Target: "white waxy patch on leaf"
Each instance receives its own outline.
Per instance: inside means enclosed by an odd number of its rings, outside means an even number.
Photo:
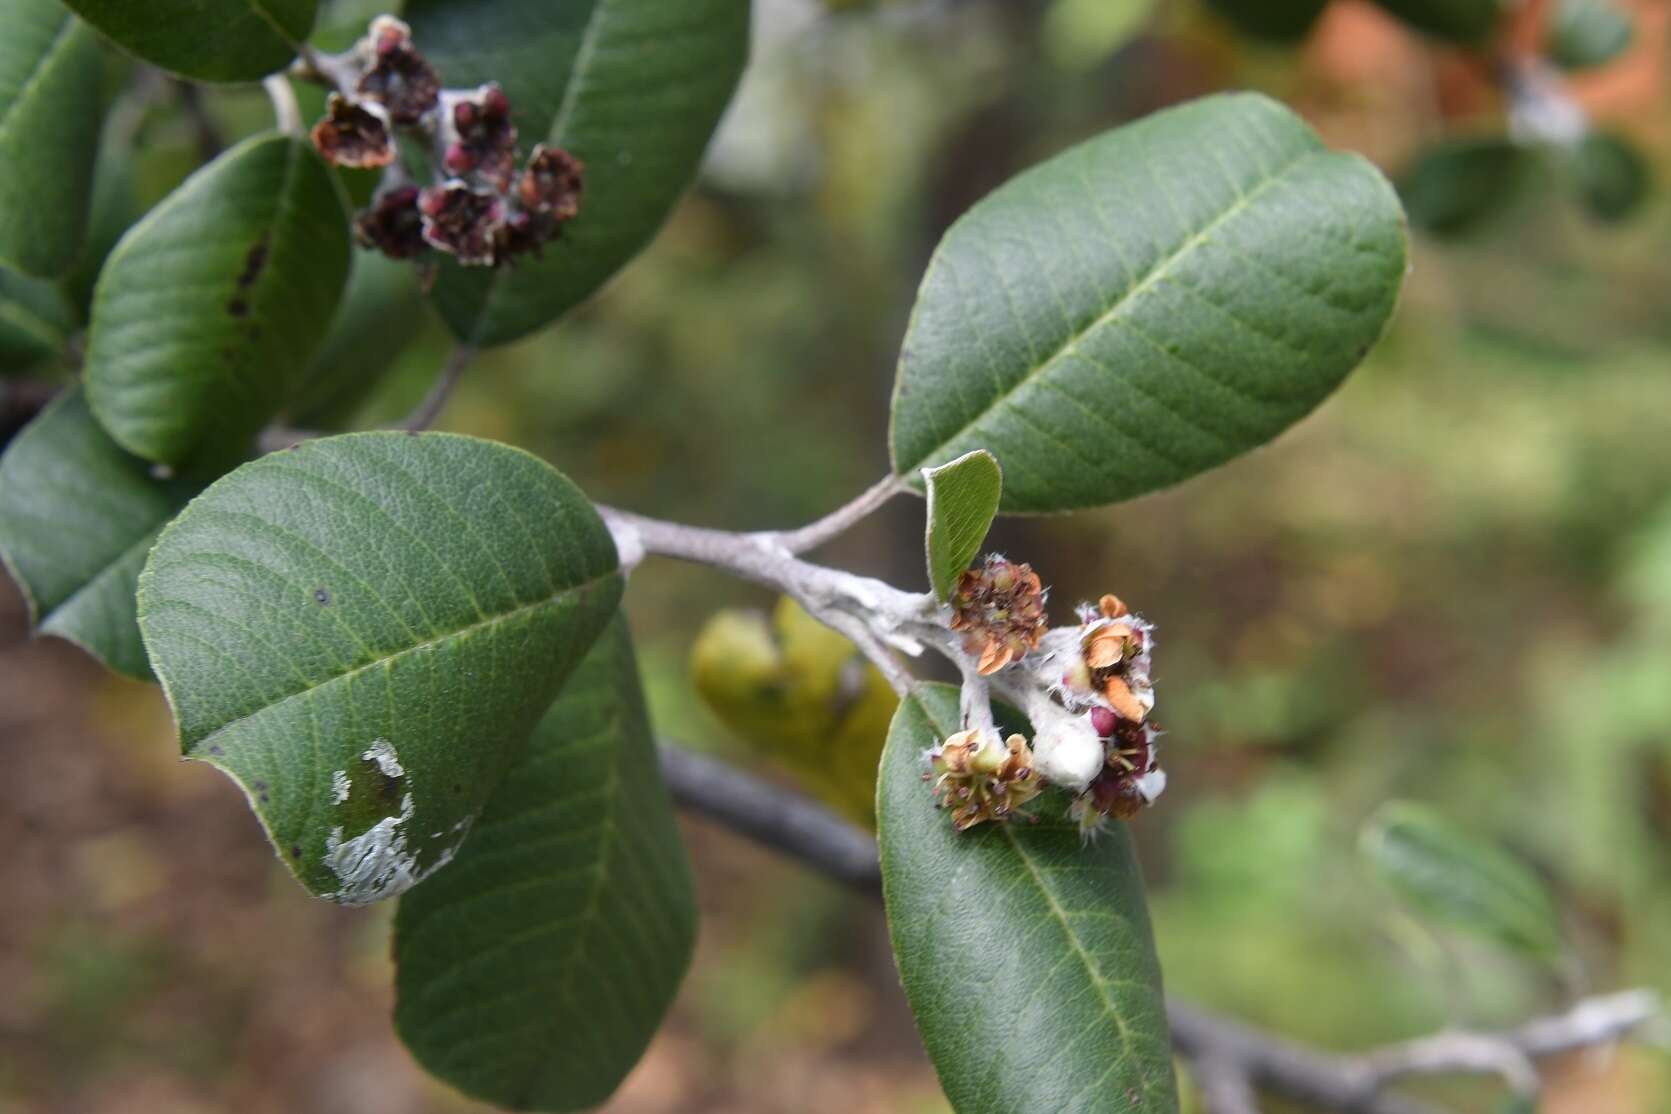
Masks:
[[[351,783],[345,770],[338,770],[332,774],[332,797],[334,803],[341,804],[347,800],[351,789]]]

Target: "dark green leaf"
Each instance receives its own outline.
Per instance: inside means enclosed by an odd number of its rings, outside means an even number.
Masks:
[[[350,248],[345,214],[333,178],[307,142],[268,134],[242,142],[196,173],[125,234],[106,262],[96,284],[85,371],[92,410],[120,444],[146,459],[177,465],[207,445],[242,447],[285,404],[328,327],[347,275]]]
[[[87,233],[81,254],[63,281],[65,291],[81,314],[90,312],[94,287],[105,259],[143,211],[136,184],[134,151],[131,142],[110,134],[113,129],[107,127],[105,140],[101,143],[94,175]]]
[[[415,269],[409,262],[393,260],[373,251],[355,253],[352,275],[330,330],[287,411],[292,425],[309,430],[341,428],[353,415],[402,353],[407,350],[424,320],[424,305]]]
[[[1382,7],[1412,27],[1431,36],[1467,45],[1482,45],[1497,28],[1505,10],[1505,0],[1376,0]]]
[[[24,370],[60,352],[76,324],[73,309],[54,285],[0,266],[0,374]]]
[[[1209,5],[1232,21],[1238,28],[1251,35],[1276,42],[1290,43],[1300,40],[1308,33],[1329,0],[1209,0]]]
[[[228,82],[256,80],[289,64],[312,27],[318,0],[66,0],[69,6],[123,48],[160,67],[198,80]]]
[[[1484,220],[1506,208],[1536,166],[1535,153],[1506,139],[1463,139],[1445,142],[1424,152],[1401,183],[1400,192],[1412,224],[1439,237],[1459,236],[1479,226]]]
[[[959,728],[957,691],[947,686],[930,684],[900,704],[886,744],[878,786],[878,816],[887,918],[903,985],[944,1090],[958,1114],[1013,1114],[1018,1111],[1074,1111],[1078,1114],[1167,1114],[1178,1109],[1161,983],[1140,875],[1125,825],[1118,825],[1090,844],[1082,843],[1077,825],[1063,818],[1053,793],[1039,810],[1043,822],[988,823],[958,835],[921,780],[923,751]]]
[[[937,598],[944,602],[955,589],[959,576],[979,552],[998,510],[1002,487],[1002,473],[992,454],[977,449],[938,468],[923,470],[927,499],[925,548],[930,581]]]
[[[1582,69],[1605,64],[1624,52],[1632,41],[1634,30],[1631,14],[1610,0],[1558,0],[1551,15],[1545,46],[1548,56],[1560,66],[1570,69]]]
[[[78,256],[87,216],[102,105],[102,64],[96,36],[56,0],[10,0],[4,11],[0,39],[0,261],[35,275],[54,276],[66,270]]]
[[[108,666],[133,677],[151,676],[135,619],[135,585],[155,535],[189,498],[192,490],[180,483],[154,480],[147,463],[122,451],[94,420],[79,390],[70,388],[12,440],[0,462],[0,558],[25,594],[37,633],[62,637],[85,648]]]
[[[402,899],[395,924],[398,1001],[394,1017],[401,1037],[426,1069],[474,1097],[515,1110],[572,1111],[604,1103],[638,1060],[666,1013],[691,959],[696,917],[689,868],[658,764],[625,622],[617,618],[580,665],[487,806],[453,864]]]
[[[903,348],[895,391],[891,442],[896,473],[906,477],[980,447],[992,451],[1004,468],[1004,508],[1011,512],[1057,511],[1121,500],[1182,480],[1274,438],[1323,400],[1377,340],[1392,309],[1405,269],[1405,241],[1398,201],[1381,175],[1360,157],[1330,152],[1291,111],[1257,94],[1212,97],[1167,111],[1087,142],[1023,174],[977,204],[948,231],[929,265]]]
[[[610,534],[577,489],[549,466],[522,451],[476,439],[442,434],[362,433],[317,440],[252,462],[213,484],[164,531],[139,579],[139,620],[147,651],[176,716],[184,753],[219,767],[240,782],[283,860],[310,891],[356,905],[400,893],[447,860],[572,669],[614,612],[621,591]]]
[[[1600,221],[1613,222],[1622,220],[1634,213],[1648,194],[1652,172],[1646,158],[1632,142],[1618,135],[1604,132],[1590,132],[1567,155],[1567,161],[1576,180],[1580,198],[1591,215]]]
[[[693,177],[706,144],[740,76],[748,50],[749,0],[582,0],[560,4],[539,0],[412,0],[405,9],[417,42],[450,87],[496,80],[507,92],[524,149],[537,142],[560,146],[581,158],[586,166],[582,211],[540,258],[497,271],[444,265],[433,292],[434,303],[459,338],[481,345],[504,343],[538,329],[588,297],[649,241]]]
[[[1409,802],[1394,802],[1382,807],[1366,825],[1359,844],[1374,869],[1418,911],[1439,924],[1485,937],[1522,952],[1546,958],[1559,954],[1562,944],[1558,920],[1545,886],[1525,865],[1495,846],[1468,833],[1425,806]]]

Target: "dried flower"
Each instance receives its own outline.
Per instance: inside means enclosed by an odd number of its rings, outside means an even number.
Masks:
[[[354,228],[357,240],[365,247],[374,248],[395,259],[413,258],[427,252],[430,246],[424,236],[422,215],[418,207],[420,190],[415,186],[405,186],[380,193],[371,205],[356,216]]]
[[[1046,594],[1037,575],[1028,564],[1015,564],[995,554],[989,555],[981,567],[963,572],[953,596],[950,629],[964,632],[963,646],[968,653],[978,656],[978,671],[983,675],[993,674],[1037,647],[1047,628],[1045,613]]]
[[[442,162],[446,173],[459,178],[473,175],[501,192],[509,191],[515,166],[517,132],[511,121],[509,101],[496,83],[489,83],[450,102],[450,131]]]
[[[395,125],[413,125],[436,105],[441,89],[440,79],[433,68],[412,45],[409,25],[391,16],[380,16],[372,22],[368,36],[356,47],[364,66],[357,88],[361,94],[382,104]]]
[[[327,100],[327,116],[314,127],[311,134],[314,145],[324,158],[335,165],[357,168],[374,168],[388,165],[396,157],[396,148],[390,134],[382,107],[374,103],[361,104],[332,93]]]
[[[1166,775],[1158,766],[1155,744],[1159,731],[1152,725],[1129,720],[1100,718],[1094,714],[1104,709],[1094,709],[1090,721],[1098,727],[1107,726],[1111,728],[1105,741],[1105,764],[1069,808],[1069,815],[1078,822],[1083,833],[1088,836],[1102,829],[1108,819],[1129,820],[1160,795],[1166,785]]]
[[[422,233],[424,240],[432,246],[457,256],[460,262],[469,265],[486,265],[496,262],[501,238],[505,225],[505,204],[496,193],[474,190],[462,182],[454,180],[444,185],[422,189],[418,197],[418,208],[422,217]]]
[[[1033,756],[1023,736],[1012,733],[1002,746],[993,738],[985,738],[975,729],[954,734],[928,753],[932,771],[923,777],[933,781],[939,808],[952,808],[954,826],[959,832],[989,820],[1005,821],[1040,792],[1040,779],[1034,776]]]
[[[583,186],[584,164],[564,149],[537,145],[529,156],[517,188],[517,198],[526,211],[550,214],[559,223],[570,220],[578,214]]]

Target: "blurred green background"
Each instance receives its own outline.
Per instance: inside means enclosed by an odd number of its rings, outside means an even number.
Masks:
[[[1094,514],[1000,522],[993,544],[1043,574],[1061,622],[1075,601],[1113,590],[1159,625],[1158,677],[1171,791],[1136,823],[1169,990],[1323,1046],[1353,1048],[1456,1023],[1505,1024],[1586,993],[1635,984],[1671,989],[1671,219],[1671,93],[1664,78],[1671,4],[1638,0],[1633,47],[1569,87],[1598,123],[1631,138],[1656,184],[1626,218],[1606,223],[1575,200],[1559,168],[1530,175],[1458,237],[1416,235],[1405,296],[1387,338],[1323,410],[1269,448],[1177,489]],[[1487,65],[1415,38],[1365,3],[1339,0],[1298,48],[1241,39],[1202,4],[1135,0],[758,0],[756,57],[697,188],[651,248],[600,297],[548,334],[486,355],[470,373],[440,425],[521,444],[551,460],[602,502],[730,529],[794,525],[834,507],[883,474],[892,364],[921,267],[948,222],[995,184],[1067,144],[1178,100],[1227,87],[1259,87],[1295,105],[1335,144],[1364,152],[1398,178],[1436,141],[1503,133],[1505,106]],[[159,695],[103,673],[65,644],[25,642],[21,602],[0,588],[0,1111],[409,1114],[477,1109],[419,1075],[390,1033],[386,910],[344,911],[309,900],[274,862],[235,788],[206,767],[179,765]],[[687,822],[704,916],[696,966],[665,1030],[611,1111],[931,1112],[945,1109],[899,994],[877,909],[700,821]],[[1356,847],[1362,821],[1387,798],[1416,798],[1520,857],[1551,886],[1570,954],[1542,967],[1413,921],[1364,866]],[[655,562],[635,573],[628,597],[660,731],[788,780],[788,766],[741,745],[705,707],[688,675],[690,645],[717,607],[772,608],[765,594],[697,569]],[[1545,1109],[1562,1114],[1671,1111],[1671,1064],[1637,1049],[1554,1064]],[[832,562],[919,587],[921,503],[902,499],[824,554]],[[181,112],[144,120],[134,189],[152,201],[195,165],[196,137]],[[422,396],[446,343],[430,320],[354,421],[389,421]],[[204,105],[228,136],[266,126],[258,91],[210,92]],[[1495,1110],[1498,1093],[1484,1084],[1435,1090],[1462,1110]],[[349,29],[377,7],[356,0],[333,13]]]

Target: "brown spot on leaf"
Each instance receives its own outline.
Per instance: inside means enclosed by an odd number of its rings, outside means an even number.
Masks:
[[[313,595],[314,600],[320,605],[329,605],[332,600],[327,590],[323,587],[319,587],[314,590]]]
[[[268,235],[263,233],[246,255],[245,265],[237,280],[237,285],[240,290],[247,290],[258,279],[268,260]]]
[[[242,318],[248,315],[249,311],[249,306],[247,301],[240,297],[235,297],[226,304],[227,313],[236,318]]]

